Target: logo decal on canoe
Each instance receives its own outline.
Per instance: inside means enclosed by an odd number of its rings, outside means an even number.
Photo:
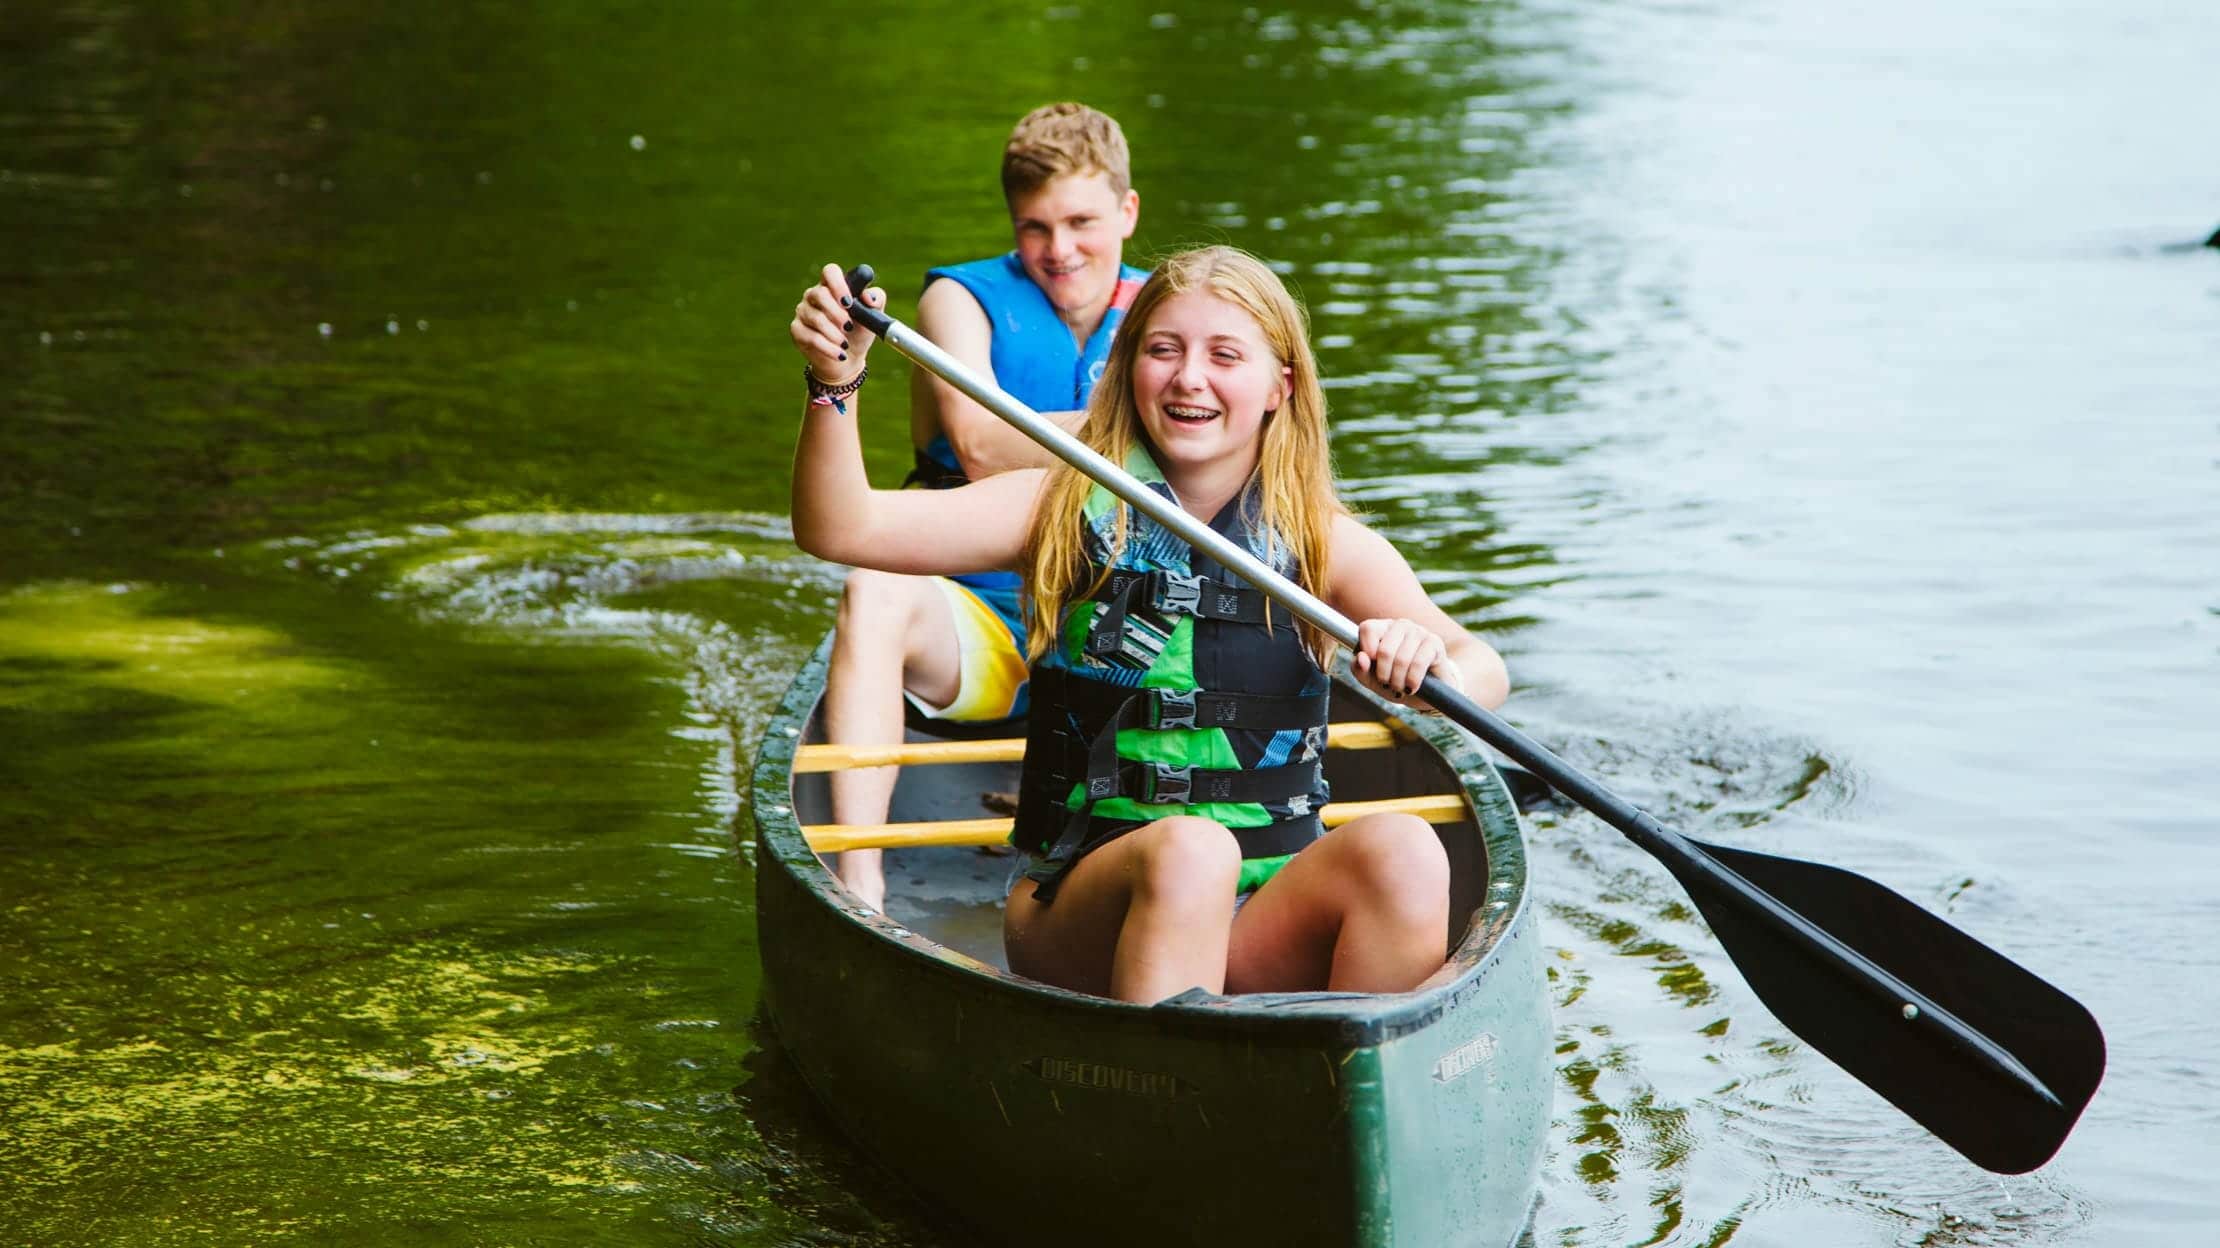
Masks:
[[[1495,1054],[1498,1042],[1492,1033],[1485,1032],[1445,1054],[1434,1066],[1433,1076],[1438,1082],[1449,1083],[1486,1064]]]
[[[1020,1063],[1023,1070],[1048,1083],[1065,1086],[1119,1092],[1142,1097],[1169,1100],[1192,1098],[1200,1092],[1197,1087],[1169,1073],[1146,1071],[1079,1059],[1043,1056]]]

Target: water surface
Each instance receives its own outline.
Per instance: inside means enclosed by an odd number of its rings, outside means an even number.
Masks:
[[[0,1167],[0,1231],[21,1242],[954,1243],[817,1121],[760,1024],[741,767],[782,683],[828,624],[839,577],[785,540],[785,467],[798,405],[782,324],[816,262],[871,260],[906,310],[923,268],[1005,245],[992,166],[1010,119],[1042,100],[1078,94],[1124,119],[1145,205],[1137,252],[1224,239],[1274,259],[1312,307],[1346,490],[1410,554],[1435,594],[1510,656],[1514,721],[1695,835],[1845,865],[1933,907],[2085,1000],[2108,1028],[2112,1071],[2074,1139],[2038,1174],[2005,1180],[1974,1170],[1767,1018],[1664,872],[1585,815],[1542,815],[1533,830],[1563,1076],[1534,1237],[1543,1244],[2097,1244],[2190,1241],[2215,1222],[2220,1100],[2208,1052],[2220,813],[2220,556],[2214,517],[2220,254],[2189,246],[2220,222],[2220,182],[2197,156],[2220,117],[2205,80],[2220,21],[2193,6],[1651,5],[1501,5],[1355,3],[1144,14],[1090,4],[919,13],[852,6],[616,6],[552,16],[492,5],[61,6],[0,19],[0,507]],[[903,465],[900,366],[889,357],[868,422],[877,472]]]

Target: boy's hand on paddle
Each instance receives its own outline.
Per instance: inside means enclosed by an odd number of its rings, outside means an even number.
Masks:
[[[843,303],[853,295],[839,266],[828,264],[822,269],[819,283],[809,288],[798,305],[789,331],[796,346],[804,355],[813,374],[827,385],[839,385],[859,374],[874,336],[854,323]],[[866,306],[884,308],[885,291],[875,287],[863,293]]]
[[[1352,670],[1368,686],[1397,703],[1403,702],[1415,695],[1428,674],[1434,675],[1461,692],[1464,684],[1461,672],[1449,658],[1442,638],[1415,622],[1407,619],[1374,618],[1358,623],[1358,645],[1351,661]]]

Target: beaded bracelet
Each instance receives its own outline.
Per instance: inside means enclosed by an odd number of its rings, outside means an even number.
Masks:
[[[809,366],[805,364],[804,375],[811,406],[831,406],[844,415],[847,411],[845,400],[856,393],[868,377],[868,364],[864,365],[854,377],[837,384],[828,383],[819,378]]]

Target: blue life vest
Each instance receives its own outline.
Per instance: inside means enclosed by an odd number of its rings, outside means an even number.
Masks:
[[[1102,321],[1081,349],[1045,293],[1029,278],[1014,250],[1001,256],[928,270],[925,285],[944,277],[959,282],[978,302],[991,324],[991,365],[996,385],[1038,413],[1083,408],[1106,367],[1108,350],[1118,326],[1148,273],[1131,265],[1121,265],[1120,279]],[[911,481],[933,488],[946,488],[968,480],[943,431],[918,451]]]
[[[1036,896],[1047,901],[1064,872],[1085,853],[1144,824],[1179,813],[1209,818],[1233,831],[1246,861],[1292,855],[1322,833],[1318,812],[1329,796],[1321,768],[1331,682],[1305,649],[1294,617],[1211,558],[1096,486],[1086,504],[1084,587],[1092,592],[1064,606],[1059,635],[1030,670],[1032,707],[1013,843],[1036,855]],[[1211,527],[1285,574],[1293,571],[1292,551],[1263,530],[1255,481],[1211,521]],[[1144,446],[1135,448],[1126,471],[1169,500],[1173,491]],[[1123,547],[1111,549],[1120,511],[1128,527]]]

